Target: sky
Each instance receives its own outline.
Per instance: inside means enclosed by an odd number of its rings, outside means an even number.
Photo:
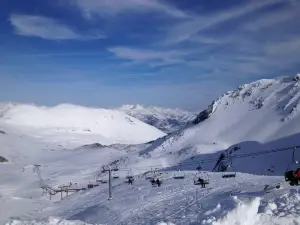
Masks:
[[[220,95],[243,84],[260,79],[296,74],[300,72],[300,0],[135,0],[0,0],[0,101],[26,102],[42,105],[56,105],[62,103],[69,103],[97,107],[116,107],[123,104],[140,104],[182,108],[190,110],[199,110],[204,108]]]

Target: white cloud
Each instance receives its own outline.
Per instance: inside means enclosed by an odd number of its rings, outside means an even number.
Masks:
[[[148,65],[155,67],[155,66],[159,66],[177,64],[183,62],[182,58],[192,53],[188,51],[171,51],[173,50],[165,51],[157,51],[144,49],[140,49],[125,47],[115,47],[108,49],[108,50],[113,53],[118,57],[124,59],[132,60],[136,63],[138,63],[145,62],[150,64]]]
[[[14,27],[16,34],[24,36],[30,36],[39,37],[44,39],[55,40],[71,40],[69,39],[78,40],[90,40],[104,38],[104,36],[97,34],[92,35],[88,34],[82,34],[74,30],[66,25],[59,23],[58,21],[48,17],[32,15],[12,14],[9,19],[11,23]]]
[[[169,30],[167,34],[165,43],[172,44],[179,43],[188,40],[195,35],[201,31],[224,22],[241,17],[242,16],[255,11],[264,7],[281,2],[286,0],[266,0],[260,1],[254,0],[256,1],[252,1],[246,5],[244,5],[227,10],[207,15],[208,16],[201,16],[195,17],[188,21],[180,23],[172,27]]]
[[[90,18],[94,15],[107,16],[115,16],[122,13],[127,12],[149,12],[153,11],[165,13],[171,16],[178,17],[187,17],[187,14],[178,9],[166,4],[164,4],[156,0],[69,0],[68,2],[73,5],[77,7],[81,10],[83,14],[86,18]]]
[[[292,22],[293,20],[296,21],[300,19],[299,11],[300,9],[300,4],[298,5],[293,6],[293,8],[281,8],[283,9],[277,11],[273,11],[267,14],[265,13],[260,16],[257,17],[245,24],[244,29],[250,31],[259,31],[262,29],[267,28],[273,26],[279,26],[283,24],[281,23],[285,23],[290,21]]]

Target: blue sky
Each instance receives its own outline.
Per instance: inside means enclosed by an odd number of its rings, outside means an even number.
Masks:
[[[2,0],[0,6],[0,101],[31,102],[44,105],[54,105],[65,102],[90,106],[113,107],[123,104],[142,104],[184,108],[192,110],[200,110],[221,94],[242,84],[263,78],[270,78],[285,75],[293,75],[300,71],[299,55],[300,51],[300,0],[186,0],[26,0]]]

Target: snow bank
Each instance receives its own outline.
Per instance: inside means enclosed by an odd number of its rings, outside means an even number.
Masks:
[[[34,221],[26,221],[14,220],[5,224],[6,225],[90,225],[86,223],[81,221],[74,221],[62,220],[58,218],[49,218],[49,220],[47,221],[42,222]]]
[[[234,199],[236,206],[234,209],[228,211],[226,215],[219,218],[217,217],[223,214],[219,212],[219,213],[209,217],[205,220],[201,221],[203,225],[241,225],[300,225],[299,210],[300,210],[299,203],[300,196],[299,193],[292,193],[290,194],[286,194],[275,200],[271,202],[264,203],[263,199],[257,197],[249,201],[249,199],[245,200],[240,200],[235,197]],[[221,207],[218,205],[218,210]],[[288,210],[292,209],[292,211]]]
[[[159,225],[176,225],[170,222],[160,222],[156,224]]]

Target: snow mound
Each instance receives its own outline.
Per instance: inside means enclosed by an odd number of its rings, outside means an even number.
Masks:
[[[66,104],[59,105],[54,107],[42,107],[31,105],[18,104],[16,105],[5,105],[1,107],[0,122],[1,124],[30,130],[40,134],[42,133],[47,136],[52,136],[56,133],[68,133],[71,139],[78,138],[78,135],[93,136],[94,143],[95,142],[101,141],[101,144],[112,144],[116,143],[133,144],[141,143],[157,139],[158,138],[164,136],[164,133],[155,128],[117,110],[113,110],[90,108]],[[75,138],[72,134],[76,136]]]
[[[292,190],[291,192],[267,201],[260,197],[256,197],[252,199],[247,198],[245,199],[236,197],[236,196],[232,198],[233,203],[234,207],[226,211],[225,209],[228,208],[229,200],[221,202],[216,208],[219,210],[213,212],[213,214],[208,216],[208,218],[202,221],[202,224],[217,225],[233,225],[231,224],[240,225],[291,225],[300,224],[300,220],[299,215],[300,211],[299,198],[300,197],[298,191]]]
[[[195,113],[189,112],[178,108],[174,109],[157,107],[152,106],[134,105],[124,105],[117,109],[148,124],[153,126],[167,133],[170,133],[183,127],[190,121],[194,119],[196,115]]]
[[[13,220],[5,224],[6,225],[88,225],[90,224],[80,221],[74,221],[62,220],[58,218],[49,218],[49,220],[47,221],[40,221],[42,222],[34,221],[29,221]]]

